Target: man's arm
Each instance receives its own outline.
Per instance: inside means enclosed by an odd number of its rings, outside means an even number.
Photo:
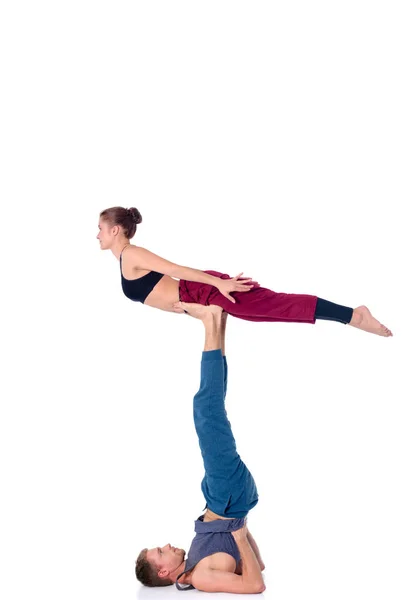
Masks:
[[[208,592],[224,592],[244,594],[250,593],[251,594],[262,593],[265,589],[264,584],[256,584],[258,583],[251,584],[244,581],[242,576],[231,573],[226,571],[222,571],[214,569],[202,569],[204,570],[194,572],[192,578],[192,584],[197,590]]]
[[[247,537],[251,547],[255,554],[262,572],[265,568],[265,565],[261,557],[259,549],[252,535],[248,528]]]
[[[242,563],[242,574],[241,576],[245,583],[249,585],[258,587],[258,592],[265,589],[263,578],[261,572],[260,564],[254,551],[248,539],[247,533],[248,533],[246,523],[242,528],[232,533],[237,545]]]
[[[265,569],[265,565],[261,557],[259,549],[252,535],[248,529],[247,536],[247,538],[249,542],[251,547],[254,552],[259,564],[261,572]],[[237,565],[235,573],[238,574],[242,574],[242,563],[240,560]]]
[[[200,591],[216,592],[247,593],[260,593],[265,590],[265,586],[258,561],[254,552],[247,538],[247,527],[246,523],[241,529],[231,532],[235,540],[240,553],[243,569],[242,575],[214,569],[207,569],[193,572],[192,583]]]

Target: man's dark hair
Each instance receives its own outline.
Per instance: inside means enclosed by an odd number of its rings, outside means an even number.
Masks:
[[[136,578],[144,585],[150,587],[166,586],[173,585],[174,582],[167,578],[160,578],[157,574],[157,570],[147,559],[147,554],[148,548],[144,548],[140,553],[136,561],[135,570]]]

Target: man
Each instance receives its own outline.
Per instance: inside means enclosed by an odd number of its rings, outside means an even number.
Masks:
[[[181,308],[194,317],[202,320],[205,328],[205,342],[201,365],[201,386],[194,399],[194,420],[205,469],[205,474],[201,485],[206,501],[206,512],[195,521],[195,535],[186,560],[184,550],[167,545],[141,551],[136,561],[136,576],[141,583],[150,586],[158,586],[175,584],[178,589],[196,589],[209,592],[256,593],[264,591],[265,587],[261,572],[264,567],[258,548],[246,525],[246,516],[258,501],[258,495],[253,477],[240,458],[226,413],[225,402],[227,383],[227,366],[225,354],[225,336],[227,315],[220,307],[181,303]]]

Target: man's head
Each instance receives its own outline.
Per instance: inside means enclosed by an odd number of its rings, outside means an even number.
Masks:
[[[184,563],[185,555],[185,551],[168,544],[162,547],[157,547],[150,549],[145,548],[140,553],[136,561],[135,573],[137,578],[142,584],[150,587],[172,585],[176,578],[180,566]]]

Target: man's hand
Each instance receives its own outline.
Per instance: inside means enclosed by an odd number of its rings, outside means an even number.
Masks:
[[[257,559],[258,560],[261,571],[265,570],[265,565],[261,557],[259,549],[256,542],[253,537],[249,529],[248,528],[247,537],[247,538],[251,547],[254,552]]]
[[[247,534],[248,532],[246,518],[244,524],[240,529],[231,532],[232,535],[236,541],[236,542],[241,541],[247,539]]]

